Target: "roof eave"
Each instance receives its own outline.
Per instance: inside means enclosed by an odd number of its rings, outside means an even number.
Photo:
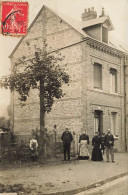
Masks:
[[[110,48],[115,50],[118,51],[118,52],[123,54],[123,56],[126,55],[124,56],[128,56],[128,52],[126,51],[127,52],[123,51],[122,51],[116,48],[109,45],[105,43],[95,39],[91,37],[87,37],[83,40],[91,40],[103,45],[107,47],[111,47]]]

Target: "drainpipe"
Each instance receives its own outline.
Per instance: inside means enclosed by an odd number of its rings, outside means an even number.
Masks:
[[[125,148],[125,153],[127,150],[127,69],[126,58],[126,54],[124,57],[124,134]]]

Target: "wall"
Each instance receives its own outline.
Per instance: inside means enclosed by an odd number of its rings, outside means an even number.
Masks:
[[[82,111],[83,128],[87,131],[90,136],[91,140],[94,134],[94,112],[95,110],[99,110],[103,111],[103,132],[106,133],[107,129],[111,127],[110,122],[110,116],[111,112],[117,112],[117,127],[116,132],[119,136],[119,141],[116,141],[115,143],[118,150],[124,150],[124,144],[125,140],[124,135],[124,81],[123,62],[120,58],[102,51],[101,51],[83,43],[83,63],[82,70],[83,74],[82,87],[83,85],[82,98],[83,101],[82,106],[83,110]],[[94,89],[94,62],[96,62],[102,64],[102,90]],[[114,94],[110,93],[110,68],[114,68],[117,69],[117,89],[118,93]]]
[[[51,132],[55,123],[57,126],[58,133],[64,131],[65,127],[68,126],[72,132],[75,131],[79,131],[81,126],[82,126],[81,121],[81,60],[81,54],[82,56],[81,46],[77,43],[82,40],[82,36],[75,30],[69,25],[46,8],[43,9],[36,21],[30,29],[27,36],[23,39],[21,43],[13,55],[12,59],[12,66],[24,55],[27,61],[32,58],[36,48],[43,48],[43,40],[46,39],[48,47],[47,45],[48,52],[53,52],[54,50],[61,49],[61,54],[66,56],[64,60],[59,66],[65,67],[66,72],[70,75],[70,85],[67,87],[65,84],[63,87],[64,93],[67,93],[63,98],[59,100],[55,100],[52,110],[49,114],[46,114],[45,120],[47,129]],[[30,91],[30,95],[28,99],[21,108],[20,102],[18,99],[18,95],[15,91],[12,95],[12,127],[14,124],[14,131],[16,135],[20,135],[20,139],[24,137],[26,140],[26,135],[30,136],[32,128],[33,129],[39,128],[39,98],[37,90],[32,90],[34,91]],[[19,62],[18,66],[18,70],[22,72],[23,68]],[[22,50],[22,56],[20,55]]]
[[[128,152],[128,59],[126,60],[125,61],[125,76],[126,76],[125,81],[125,85],[126,89],[125,87],[126,99],[126,148]]]

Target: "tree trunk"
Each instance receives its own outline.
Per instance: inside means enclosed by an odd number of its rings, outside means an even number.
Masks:
[[[44,136],[45,132],[44,134],[45,130],[44,132],[45,124],[45,112],[44,97],[45,92],[44,89],[44,83],[43,79],[40,79],[40,130],[39,145],[39,149],[40,147],[39,152],[40,150],[39,155],[39,161],[42,162],[45,160],[46,160],[45,147],[44,143],[45,135]]]
[[[44,83],[43,79],[40,79],[40,133],[43,132],[45,125],[45,112],[44,97],[45,92],[44,89]]]

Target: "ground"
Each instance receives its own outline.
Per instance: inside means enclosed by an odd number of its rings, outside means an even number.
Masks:
[[[105,157],[103,162],[94,162],[90,160],[89,161],[79,160],[72,159],[70,162],[66,161],[65,163],[62,159],[56,159],[56,161],[51,163],[42,164],[29,162],[29,163],[24,162],[20,162],[16,163],[14,162],[8,165],[2,164],[1,163],[0,180],[1,181],[0,188],[0,192],[18,192],[18,194],[30,194],[34,195],[39,194],[49,194],[59,192],[65,192],[66,195],[71,190],[73,195],[78,192],[76,189],[84,190],[84,188],[88,186],[97,182],[103,181],[105,180],[127,172],[127,167],[128,157],[127,153],[116,153],[115,156],[115,163],[111,162],[107,163]]]
[[[81,192],[75,195],[127,195],[128,193],[128,175],[126,175],[126,176],[116,179],[113,181],[107,183],[101,186],[85,191],[86,192]]]

